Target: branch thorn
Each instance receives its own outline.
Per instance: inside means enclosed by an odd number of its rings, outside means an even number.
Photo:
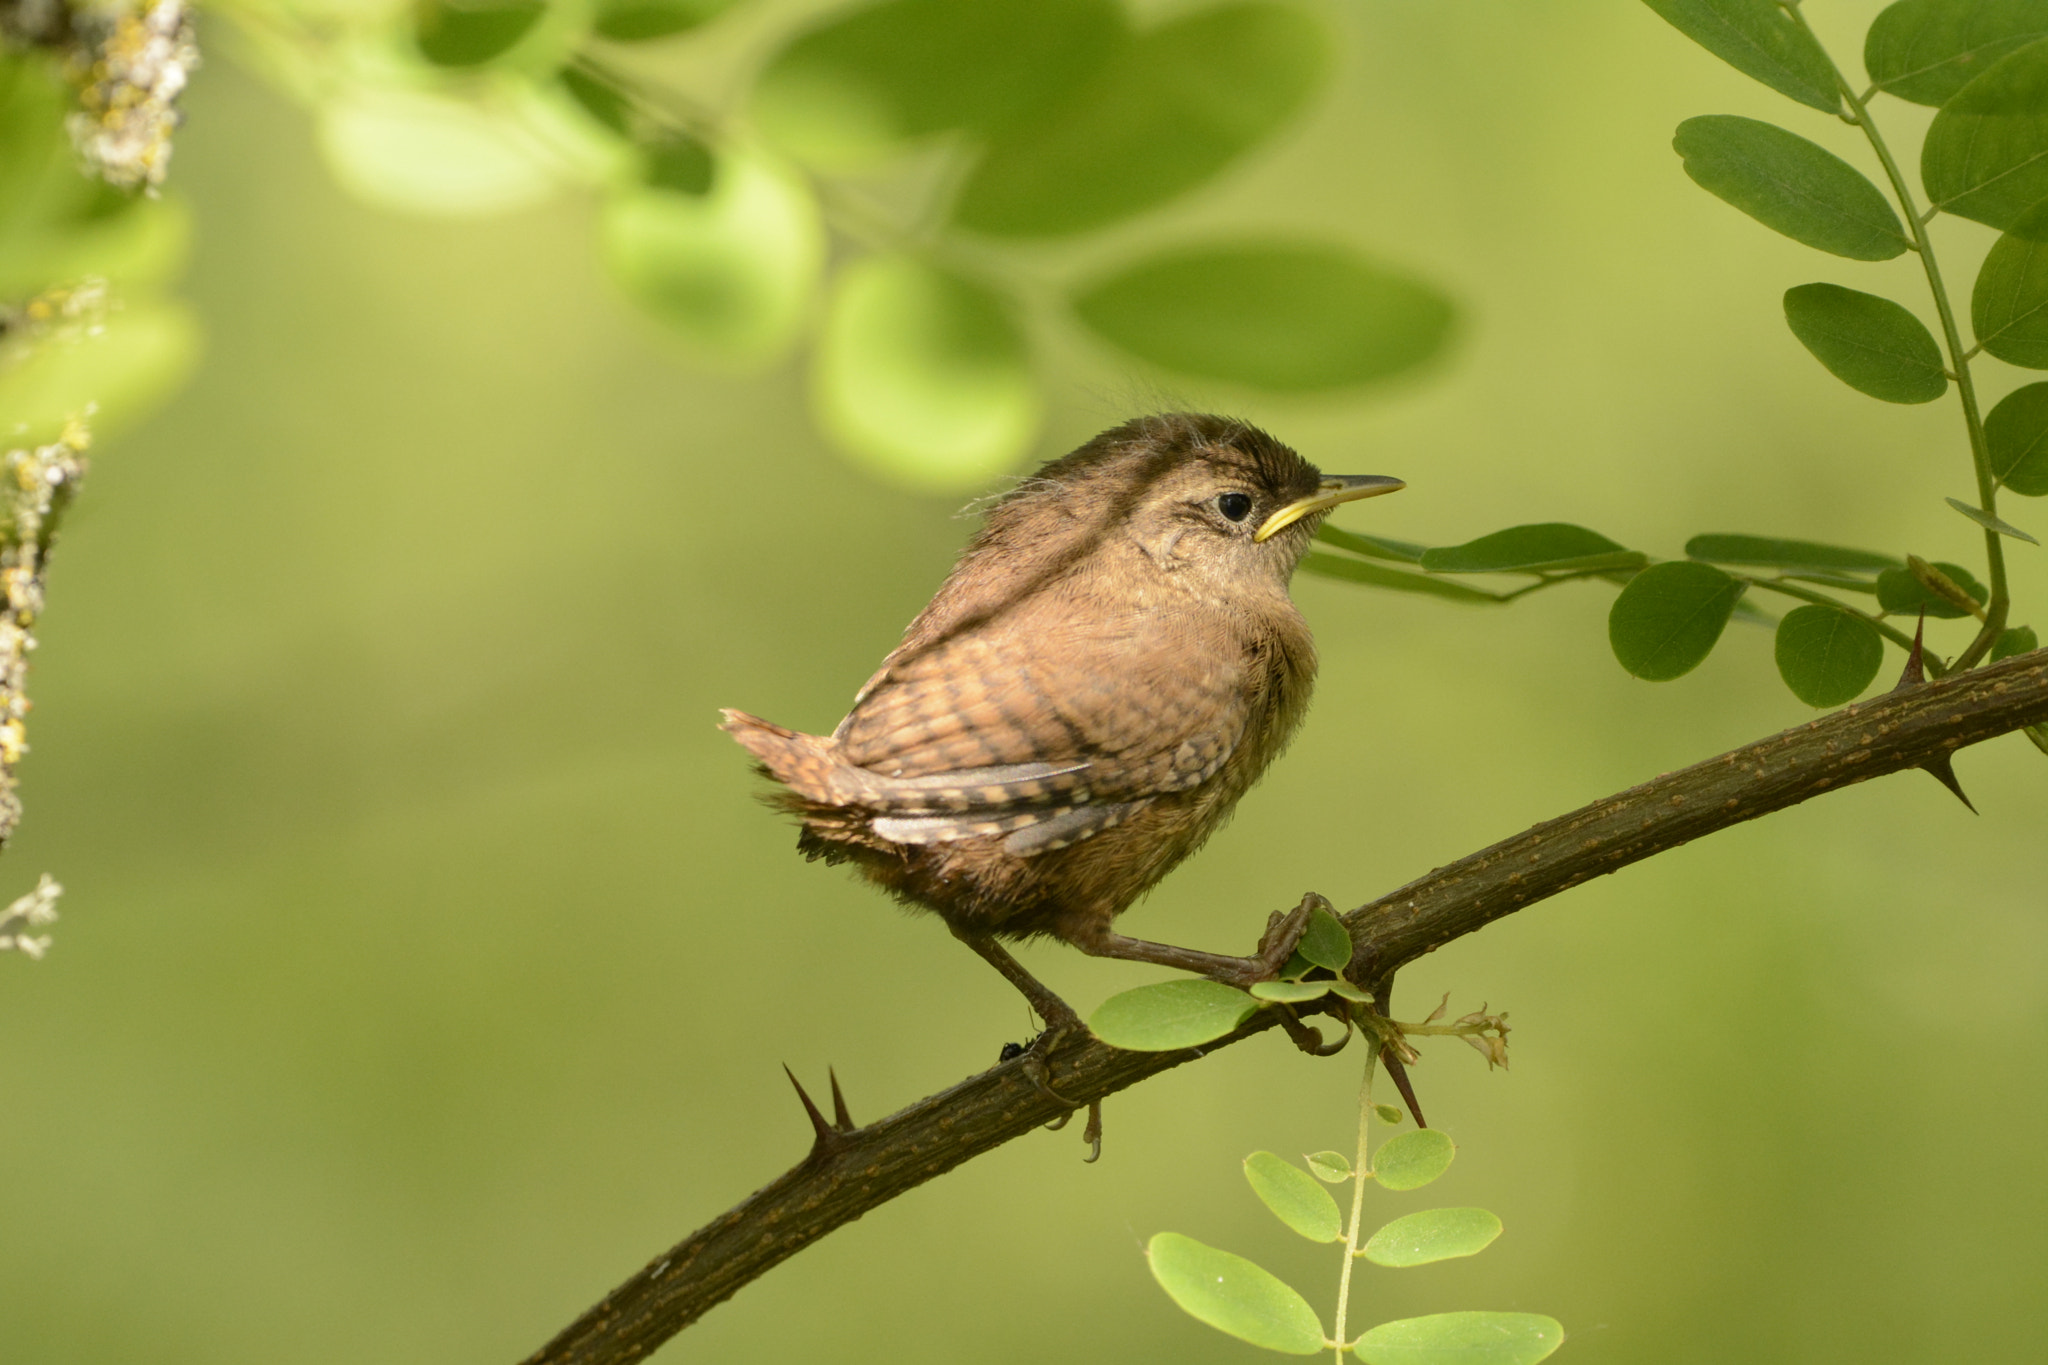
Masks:
[[[1954,770],[1952,753],[1944,752],[1922,765],[1923,770],[1927,771],[1945,786],[1974,814],[1978,813],[1962,788]]]
[[[1919,617],[1912,646],[1898,682],[1892,690],[1897,691],[1922,684],[1925,680],[1923,650],[1925,615],[1924,610]]]
[[[786,1064],[784,1068],[814,1128],[814,1144],[806,1160],[824,1158],[836,1154],[844,1145],[844,1135],[850,1128],[843,1130],[827,1120]],[[844,1100],[839,1094],[835,1076],[834,1081],[835,1103],[841,1118],[845,1116]]]

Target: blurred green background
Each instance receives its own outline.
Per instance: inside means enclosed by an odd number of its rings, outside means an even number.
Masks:
[[[623,1277],[801,1157],[808,1130],[779,1067],[817,1084],[834,1065],[861,1121],[983,1069],[1029,1026],[1015,994],[946,935],[833,870],[802,863],[714,716],[721,704],[823,730],[945,573],[969,526],[951,499],[894,492],[832,455],[808,424],[798,366],[740,378],[688,368],[602,278],[586,199],[470,222],[397,217],[348,198],[318,161],[309,118],[217,51],[191,91],[173,179],[197,224],[185,288],[209,337],[197,377],[158,417],[103,446],[54,565],[10,887],[49,869],[69,888],[49,961],[0,960],[0,1357],[19,1362],[508,1362],[532,1350]],[[2031,1359],[2048,1234],[2040,1052],[2048,1040],[2048,765],[2013,736],[1958,763],[1981,817],[1914,773],[1842,792],[1582,887],[1426,959],[1400,978],[1401,1014],[1492,1005],[1515,1023],[1511,1075],[1440,1043],[1415,1074],[1428,1115],[1461,1143],[1459,1164],[1427,1196],[1370,1194],[1387,1216],[1437,1202],[1494,1208],[1508,1232],[1483,1259],[1361,1277],[1365,1321],[1471,1306],[1551,1313],[1572,1332],[1560,1360],[1631,1362]],[[1830,380],[1779,322],[1778,293],[1819,277],[1923,302],[1915,264],[1827,262],[1698,192],[1668,148],[1671,127],[1698,112],[1800,117],[1633,3],[1349,0],[1319,9],[1335,35],[1335,75],[1306,118],[1213,186],[1129,227],[1124,243],[1288,226],[1405,263],[1459,301],[1459,339],[1431,369],[1360,396],[1283,400],[1158,376],[1055,330],[1040,347],[1049,457],[1139,409],[1185,405],[1244,414],[1328,468],[1403,475],[1409,492],[1340,513],[1337,523],[1440,545],[1527,520],[1574,520],[1664,555],[1699,530],[1787,534],[1975,563],[1979,535],[1940,500],[1972,491],[1953,407],[1888,408]],[[1237,952],[1307,888],[1353,905],[1542,818],[1806,718],[1769,667],[1770,634],[1741,624],[1702,669],[1671,685],[1633,681],[1605,649],[1606,588],[1563,589],[1498,612],[1304,579],[1296,592],[1323,648],[1322,686],[1305,732],[1225,833],[1124,922],[1136,934]],[[1330,1302],[1331,1257],[1276,1230],[1237,1171],[1245,1152],[1348,1148],[1358,1054],[1312,1061],[1268,1037],[1111,1099],[1099,1166],[1069,1131],[1016,1141],[812,1247],[677,1339],[664,1361],[1244,1360],[1253,1352],[1183,1317],[1148,1279],[1141,1242],[1169,1228],[1257,1259]],[[1149,973],[1042,947],[1026,961],[1084,1010]],[[1876,4],[1807,5],[1846,63]],[[1993,234],[1943,219],[1938,240],[1962,280]],[[2014,549],[2018,620],[2048,589],[2042,550]],[[760,3],[733,16],[740,38],[789,23]],[[1926,113],[1888,102],[1888,127],[1914,132]],[[1794,125],[1848,155],[1850,129]]]

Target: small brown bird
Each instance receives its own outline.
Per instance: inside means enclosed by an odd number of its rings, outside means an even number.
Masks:
[[[801,818],[799,849],[809,857],[850,863],[906,903],[930,910],[1023,992],[1055,1037],[1079,1026],[1077,1015],[996,941],[1051,935],[1090,953],[1176,967],[1242,986],[1277,974],[1306,920],[1297,914],[1252,957],[1234,957],[1123,937],[1113,920],[1207,839],[1286,744],[1305,712],[1316,664],[1311,634],[1288,595],[1288,582],[1321,520],[1334,505],[1403,488],[1394,477],[1324,475],[1288,447],[1246,423],[1209,415],[1178,414],[1134,419],[1048,464],[996,502],[952,573],[828,738],[800,733],[727,709],[723,725],[784,788],[773,800]]]

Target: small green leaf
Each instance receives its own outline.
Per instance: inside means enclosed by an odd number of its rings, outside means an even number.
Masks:
[[[2022,496],[2037,497],[2048,493],[2048,382],[2029,384],[2009,394],[1992,409],[1984,423],[1992,473],[2001,484]]]
[[[1774,0],[1645,0],[1650,8],[1686,35],[1735,68],[1805,105],[1833,114],[1840,109],[1840,97],[1832,63],[1814,38],[1796,23]]]
[[[1828,606],[1813,604],[1796,608],[1781,620],[1776,634],[1775,657],[1780,674],[1793,693],[1810,706],[1836,707],[1859,696],[1874,678],[1883,658],[1882,638],[1875,626],[1863,619]]]
[[[428,0],[416,10],[415,40],[422,55],[435,65],[457,68],[479,65],[505,53],[527,35],[546,10],[543,0],[502,0],[498,3],[447,3],[443,0]]]
[[[693,196],[653,187],[616,194],[606,204],[600,232],[610,272],[633,300],[663,324],[699,358],[738,369],[758,368],[779,358],[795,340],[808,312],[824,250],[824,238],[816,207],[804,183],[779,168],[748,156],[726,156],[709,194]]]
[[[1936,114],[1926,133],[1922,150],[1922,180],[1935,207],[2004,230],[2048,196],[2048,40],[2037,40],[2012,49],[1962,87]]]
[[[1955,510],[1986,529],[2031,544],[2040,545],[2039,541],[2032,535],[2016,527],[1991,513],[1949,496],[1945,501]]]
[[[993,137],[954,202],[954,221],[964,229],[1004,237],[1055,236],[1099,228],[1155,206],[1208,180],[1296,115],[1322,80],[1329,63],[1328,36],[1322,22],[1289,5],[1240,1],[1207,7],[1138,35],[1062,96],[1037,106]]]
[[[1331,911],[1318,906],[1313,911],[1296,949],[1311,962],[1334,971],[1341,971],[1349,965],[1354,950],[1349,931]]]
[[[1337,1184],[1350,1180],[1354,1174],[1349,1159],[1339,1152],[1327,1150],[1308,1155],[1305,1159],[1311,1172],[1326,1183]]]
[[[922,139],[956,129],[987,138],[1076,89],[1125,50],[1132,39],[1120,6],[1112,0],[892,0],[836,16],[792,41],[770,60],[752,94],[752,114],[757,125],[777,146],[827,169],[857,169],[880,162]]]
[[[1417,563],[1427,547],[1407,542],[1345,530],[1324,522],[1317,530],[1315,538],[1320,541],[1371,558],[1411,564]]]
[[[1382,269],[1343,247],[1277,242],[1170,248],[1082,288],[1072,300],[1076,313],[1089,328],[1119,348],[1169,370],[1280,392],[1304,392],[1351,387],[1377,381],[1420,364],[1441,349],[1450,329],[1453,309],[1439,293],[1403,274]]]
[[[1415,592],[1467,603],[1497,604],[1502,600],[1501,596],[1461,584],[1421,574],[1387,568],[1378,564],[1340,556],[1311,551],[1300,563],[1299,570],[1316,576],[1368,584],[1397,591]]]
[[[622,91],[610,82],[598,79],[575,66],[564,66],[556,72],[556,78],[580,107],[600,123],[615,133],[631,138],[635,125],[634,104]]]
[[[1308,960],[1297,951],[1289,955],[1291,956],[1278,975],[1281,980],[1298,980],[1311,971],[1316,970],[1316,965]]]
[[[1556,1320],[1542,1315],[1498,1312],[1455,1312],[1387,1322],[1372,1329],[1357,1343],[1356,1354],[1370,1365],[1534,1365],[1554,1352],[1564,1339],[1563,1327]]]
[[[2023,626],[2005,629],[1994,643],[1989,655],[1991,663],[2015,655],[2030,652],[2039,647],[2038,637],[2031,627]]]
[[[1991,247],[1978,274],[1971,296],[1972,327],[1984,351],[2015,365],[2048,370],[2048,213],[2038,208],[2025,215]]]
[[[1330,1194],[1311,1175],[1271,1152],[1259,1151],[1244,1159],[1244,1173],[1255,1194],[1284,1225],[1313,1242],[1334,1242],[1343,1236],[1340,1213]]]
[[[1374,1111],[1383,1123],[1390,1125],[1397,1125],[1404,1121],[1406,1116],[1402,1110],[1394,1106],[1383,1104],[1374,1104]]]
[[[486,215],[526,208],[542,202],[561,187],[564,167],[509,110],[428,91],[383,87],[344,88],[319,107],[317,130],[320,149],[336,181],[351,194],[378,207],[409,213],[454,217]]]
[[[603,37],[619,42],[636,42],[668,36],[695,28],[731,7],[737,0],[599,0],[593,26],[594,30]]]
[[[1431,1183],[1445,1172],[1455,1157],[1455,1143],[1439,1129],[1422,1128],[1392,1137],[1378,1148],[1372,1158],[1372,1174],[1382,1187],[1396,1191],[1412,1190]]]
[[[1647,560],[1641,552],[1629,550],[1589,529],[1566,523],[1543,523],[1512,527],[1457,546],[1435,548],[1425,551],[1419,562],[1428,573],[1545,572],[1589,569],[1641,567]]]
[[[914,489],[949,492],[982,486],[1020,457],[1037,431],[1042,407],[1025,344],[1009,303],[983,286],[911,257],[870,257],[843,268],[832,291],[814,360],[813,396],[821,423],[840,445],[874,472]]]
[[[1664,681],[1680,677],[1700,664],[1715,646],[1746,585],[1715,567],[1695,561],[1677,561],[1653,566],[1634,577],[1618,596],[1610,612],[1609,634],[1612,651],[1627,671],[1648,681]]]
[[[1923,613],[1931,618],[1954,619],[1971,614],[1929,588],[1907,569],[1885,571],[1878,579],[1878,602],[1886,613],[1913,615]],[[1988,599],[1988,591],[1965,567],[1945,562],[1936,562],[1932,565],[1981,604]]]
[[[1353,1003],[1366,1004],[1372,1002],[1372,996],[1347,980],[1340,978],[1329,983],[1331,993]]]
[[[1688,541],[1684,551],[1689,558],[1723,564],[1771,567],[1786,570],[1820,570],[1843,574],[1876,573],[1885,569],[1903,567],[1903,562],[1894,556],[1798,540],[1733,534],[1702,534]]]
[[[1158,1233],[1147,1244],[1148,1261],[1154,1277],[1181,1309],[1208,1325],[1257,1346],[1287,1354],[1312,1355],[1324,1349],[1323,1329],[1315,1312],[1296,1291],[1254,1263],[1176,1233]]]
[[[1499,1218],[1487,1210],[1474,1208],[1442,1208],[1422,1211],[1398,1218],[1381,1227],[1369,1238],[1359,1254],[1378,1265],[1400,1268],[1475,1255],[1493,1242],[1503,1230]]]
[[[1284,1003],[1297,1003],[1317,999],[1329,993],[1331,981],[1306,981],[1281,979],[1255,983],[1248,988],[1251,995],[1260,1000]]]
[[[2048,12],[2038,0],[1900,0],[1880,13],[1870,26],[1865,43],[1865,66],[1874,84],[1880,89],[1914,103],[1938,107],[1950,99],[1971,79],[2009,51],[2048,34]]]
[[[1933,401],[1945,394],[1948,383],[1939,348],[1923,323],[1908,310],[1891,300],[1830,284],[1816,283],[1794,287],[1783,296],[1786,321],[1797,338],[1831,373],[1859,391],[1884,401],[1909,404]]]
[[[1210,980],[1190,979],[1159,983],[1122,992],[1106,1000],[1087,1021],[1091,1032],[1103,1042],[1132,1051],[1166,1051],[1203,1044],[1231,1033],[1258,1009],[1257,1002],[1246,993]]]
[[[1715,115],[1691,118],[1679,125],[1673,146],[1684,159],[1684,170],[1697,184],[1772,229],[1812,247],[1854,260],[1888,260],[1908,250],[1911,244],[1888,200],[1863,174],[1825,149],[1776,125],[1737,116]]]

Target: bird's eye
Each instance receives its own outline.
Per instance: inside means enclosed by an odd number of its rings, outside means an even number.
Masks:
[[[1224,517],[1233,522],[1242,522],[1250,513],[1253,506],[1253,499],[1245,493],[1232,491],[1219,496],[1216,504],[1218,509]]]

